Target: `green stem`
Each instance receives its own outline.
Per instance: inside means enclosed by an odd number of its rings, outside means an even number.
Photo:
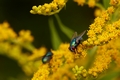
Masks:
[[[105,10],[105,9],[100,3],[96,3],[96,7],[100,8],[101,10]]]
[[[90,61],[89,59],[87,66],[86,67],[87,69],[90,68],[90,67],[93,62],[94,61],[97,49],[97,46],[94,47],[90,50],[87,52],[90,58],[89,57]]]
[[[54,49],[57,49],[61,42],[61,40],[56,30],[54,25],[53,18],[50,17],[48,20],[49,25],[52,38],[51,36],[51,38],[52,44]]]
[[[73,35],[74,31],[67,27],[63,24],[62,23],[58,15],[56,14],[54,15],[58,23],[61,30],[64,34],[66,34],[67,37],[71,39],[72,35]]]
[[[120,12],[120,7],[116,8],[116,9],[114,13],[111,18],[111,22],[113,22],[117,21],[120,17],[119,12],[120,14],[119,10]]]
[[[36,48],[29,42],[21,43],[16,40],[8,40],[13,43],[21,46],[26,49],[30,51],[32,51]]]

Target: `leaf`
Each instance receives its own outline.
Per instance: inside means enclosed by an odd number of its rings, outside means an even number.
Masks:
[[[54,25],[53,18],[50,17],[48,21],[49,23],[51,35],[51,39],[53,47],[53,49],[57,49],[61,42],[61,40],[56,30]]]
[[[101,80],[114,80],[112,79],[116,78],[120,75],[120,71],[114,71],[110,73],[105,74],[107,75],[105,76],[100,79]]]
[[[110,0],[103,0],[103,4],[106,10],[110,5],[109,2],[110,4]]]
[[[72,35],[73,35],[74,31],[67,27],[63,24],[62,23],[58,15],[56,14],[55,13],[55,17],[58,23],[61,30],[64,34],[66,34],[67,37],[71,39]]]

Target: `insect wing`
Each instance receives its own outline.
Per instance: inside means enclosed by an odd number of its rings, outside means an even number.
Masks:
[[[54,54],[50,52],[49,52],[44,56],[52,56]]]
[[[77,32],[74,32],[73,37],[72,35],[71,42],[76,36],[77,38]]]
[[[42,62],[45,63],[48,61],[48,57],[44,56],[42,59]]]
[[[52,57],[53,56],[44,56],[42,59],[43,64],[44,63],[47,63]]]
[[[77,42],[81,39],[83,38],[81,37],[85,34],[86,30],[84,31],[80,34],[78,36],[76,39],[76,43]]]

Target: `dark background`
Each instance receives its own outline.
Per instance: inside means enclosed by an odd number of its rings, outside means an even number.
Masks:
[[[51,49],[52,47],[51,41],[50,31],[48,23],[48,20],[49,16],[37,15],[30,14],[30,10],[32,9],[32,6],[37,5],[37,6],[40,5],[44,4],[46,2],[48,3],[52,1],[53,0],[0,0],[0,23],[7,21],[17,34],[20,30],[24,29],[25,30],[30,30],[31,32],[34,37],[33,46],[34,44],[36,48],[43,46],[48,47],[46,48]],[[68,0],[68,1],[65,8],[62,9],[58,14],[63,24],[75,31],[76,31],[79,33],[87,29],[88,29],[89,25],[93,22],[94,16],[94,9],[96,8],[88,8],[88,6],[86,5],[82,7],[77,5],[78,4],[72,1],[74,0]],[[1,55],[0,58],[0,80],[19,80],[18,78],[26,77],[25,76],[21,69],[17,63],[17,62],[13,60]],[[62,42],[69,42],[70,40],[70,39],[66,37],[66,36],[59,28],[57,24],[56,25],[56,29],[59,35],[62,40]],[[14,78],[11,77],[16,77]]]

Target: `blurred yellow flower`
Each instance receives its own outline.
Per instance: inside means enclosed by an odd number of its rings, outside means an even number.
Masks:
[[[120,1],[118,0],[110,0],[110,4],[114,6],[116,6],[119,2],[120,4]]]
[[[73,1],[78,3],[78,5],[83,6],[85,4],[86,4],[90,7],[92,8],[96,6],[96,3],[99,1],[97,0],[75,0]]]
[[[94,10],[96,11],[94,13],[95,17],[97,17],[101,15],[102,11],[102,10],[98,8]]]
[[[85,4],[86,0],[75,0],[73,1],[79,3],[77,4],[83,6]]]
[[[41,47],[38,49],[34,49],[31,56],[29,56],[29,60],[34,60],[44,56],[46,52],[47,51],[45,47]]]
[[[88,6],[90,7],[94,7],[96,4],[96,0],[88,0]]]
[[[17,34],[12,30],[14,29],[10,28],[8,23],[6,22],[2,23],[4,24],[0,24],[0,41],[3,40],[8,40],[9,38],[9,40],[13,38],[16,38],[17,36]]]
[[[41,59],[46,52],[46,48],[44,47],[42,47],[38,49],[34,48],[31,44],[32,40],[33,42],[33,37],[31,36],[31,32],[28,30],[24,31],[26,30],[22,30],[20,31],[18,37],[17,35],[9,25],[8,22],[2,22],[4,23],[0,24],[0,54],[8,56],[8,57],[13,59],[17,61],[20,66],[21,66],[23,70],[26,74],[27,75],[31,75],[38,69],[38,65],[39,67],[41,63],[42,65]],[[24,48],[30,51],[30,52],[23,52],[22,48],[23,49]],[[30,54],[31,51],[32,55],[30,55]]]
[[[19,33],[19,37],[16,39],[20,42],[27,42],[25,41],[30,42],[34,41],[33,40],[33,36],[32,38],[31,33],[29,30],[24,31],[26,30],[21,30]]]

